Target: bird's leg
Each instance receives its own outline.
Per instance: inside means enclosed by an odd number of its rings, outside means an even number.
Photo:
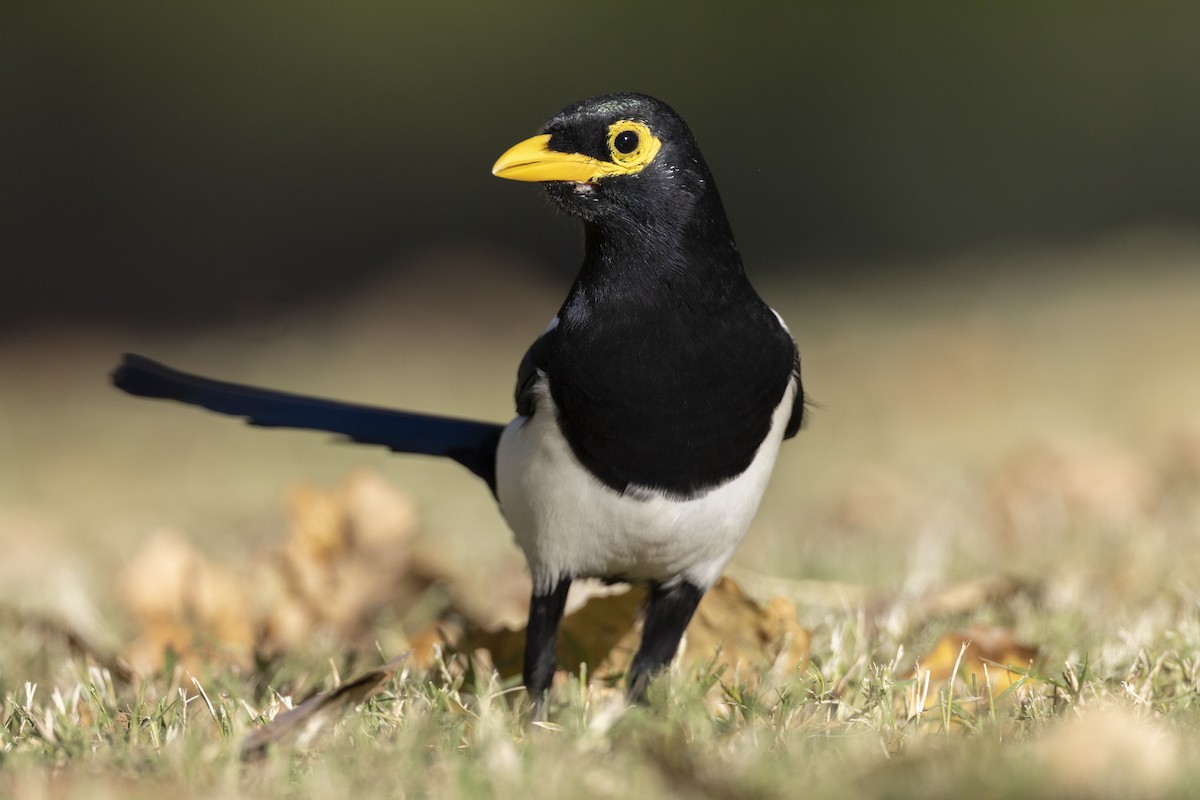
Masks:
[[[526,638],[523,678],[527,692],[533,703],[535,719],[540,718],[547,691],[550,687],[557,664],[556,655],[557,632],[564,610],[571,579],[567,577],[560,579],[549,593],[539,594],[536,588],[531,598]]]
[[[676,653],[681,639],[704,593],[701,589],[684,580],[670,586],[652,585],[648,599],[641,643],[632,663],[629,680],[628,697],[632,703],[644,700],[650,680],[658,672],[667,666]]]

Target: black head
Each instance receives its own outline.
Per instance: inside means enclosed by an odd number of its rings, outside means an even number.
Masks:
[[[623,93],[588,98],[563,109],[546,123],[538,136],[525,140],[503,154],[492,169],[497,176],[517,180],[543,182],[550,196],[567,212],[602,227],[616,222],[623,226],[684,228],[697,212],[700,199],[708,197],[719,206],[712,178],[687,125],[667,104],[643,94]],[[725,228],[723,212],[719,222]]]

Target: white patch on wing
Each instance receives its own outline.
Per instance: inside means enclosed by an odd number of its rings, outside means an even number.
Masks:
[[[749,467],[742,474],[692,499],[675,499],[644,487],[623,496],[602,483],[582,466],[559,430],[547,378],[541,377],[535,388],[537,413],[511,421],[502,434],[497,455],[497,492],[501,509],[527,558],[537,591],[548,591],[560,577],[620,577],[632,580],[664,581],[682,578],[705,590],[716,581],[753,519],[772,470],[795,397],[796,384],[793,378],[773,415],[771,428]]]

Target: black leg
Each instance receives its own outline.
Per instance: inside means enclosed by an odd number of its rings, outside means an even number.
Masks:
[[[628,697],[632,702],[644,701],[646,691],[651,678],[670,663],[678,648],[681,638],[705,592],[684,580],[670,587],[652,586],[647,605],[641,643],[632,663],[629,680]]]
[[[538,718],[557,665],[556,654],[557,633],[563,614],[567,595],[571,582],[571,578],[562,578],[548,594],[538,594],[536,588],[531,600],[526,637],[525,656],[523,676],[527,692],[534,705],[534,717]]]

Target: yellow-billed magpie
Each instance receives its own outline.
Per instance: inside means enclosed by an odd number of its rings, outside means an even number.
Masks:
[[[805,409],[797,347],[782,320],[755,292],[746,275],[714,181],[686,124],[669,106],[646,95],[627,93],[588,98],[557,113],[540,132],[504,153],[492,168],[498,177],[543,183],[554,202],[584,223],[585,251],[582,266],[558,314],[527,352],[518,369],[515,418],[507,426],[360,406],[237,385],[182,373],[136,355],[127,355],[112,377],[116,386],[132,394],[173,399],[243,418],[253,425],[324,430],[403,452],[450,457],[487,482],[527,559],[533,580],[523,681],[539,711],[554,672],[557,632],[572,579],[587,577],[646,584],[649,589],[642,640],[630,668],[629,695],[640,699],[653,675],[669,663],[703,594],[717,579],[753,519],[782,440],[797,434]]]

